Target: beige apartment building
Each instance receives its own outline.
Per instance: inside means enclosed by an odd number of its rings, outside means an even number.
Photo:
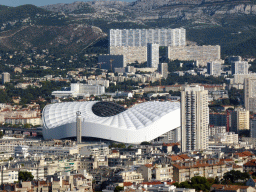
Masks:
[[[155,166],[152,171],[152,179],[159,181],[172,181],[173,179],[173,167],[170,165],[163,165],[159,164],[161,165],[155,165]]]
[[[229,130],[236,133],[240,130],[249,130],[250,128],[249,115],[249,111],[242,108],[238,108],[231,112],[232,121],[231,119],[231,130]]]
[[[190,161],[182,163],[179,163],[173,164],[173,180],[177,182],[181,182],[189,180],[193,177],[196,176],[200,176],[208,178],[213,178],[217,177],[222,178],[224,173],[226,172],[226,164],[223,162],[221,162],[216,159],[211,159],[213,160],[206,160]]]
[[[144,179],[144,182],[149,182],[153,180],[162,181],[173,181],[173,168],[170,164],[160,165],[162,164],[156,165],[150,164],[147,164],[140,166],[137,171],[141,173]]]
[[[144,179],[143,180],[142,174],[134,171],[122,171],[124,172],[120,172],[118,176],[120,178],[119,180],[123,182],[139,183],[142,183]]]

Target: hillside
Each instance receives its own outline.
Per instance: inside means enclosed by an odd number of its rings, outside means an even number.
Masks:
[[[66,26],[30,26],[22,27],[21,29],[9,31],[8,33],[0,33],[0,49],[5,50],[26,50],[35,48],[42,49],[46,49],[55,50],[59,52],[65,53],[69,52],[70,53],[76,53],[80,52],[85,48],[93,43],[106,36],[106,34],[102,32],[99,28],[85,25],[70,24]]]
[[[87,46],[98,39],[105,38],[110,28],[172,28],[183,27],[187,29],[187,41],[197,42],[200,45],[221,45],[223,57],[227,54],[237,54],[238,52],[243,56],[252,56],[255,54],[251,51],[247,51],[247,48],[256,47],[254,39],[256,39],[256,9],[255,0],[151,0],[138,0],[130,3],[119,1],[91,1],[85,2],[79,1],[68,4],[57,4],[45,6],[40,8],[30,5],[15,7],[0,6],[0,32],[0,38],[1,42],[0,49],[12,50],[24,48],[28,49],[35,47],[43,48],[50,47],[60,48],[61,51],[75,51]],[[96,34],[91,33],[86,29],[90,26],[98,26],[103,32]],[[78,26],[82,26],[86,28],[85,32],[81,31],[79,32],[73,31]],[[241,45],[245,48],[237,50],[237,46]],[[93,46],[90,46],[90,51],[94,50]],[[107,44],[106,37],[103,43]],[[26,37],[23,41],[23,35]],[[99,50],[100,46],[95,48]]]
[[[33,5],[24,5],[16,7],[12,7],[2,6],[1,4],[0,8],[1,12],[0,13],[0,24],[11,21],[17,20],[21,20],[29,17],[32,18],[33,18],[38,15],[49,15],[50,13],[50,12],[44,9],[37,7]]]

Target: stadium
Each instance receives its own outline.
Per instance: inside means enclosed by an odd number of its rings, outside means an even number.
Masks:
[[[76,112],[80,111],[82,118],[82,123],[81,134],[83,138],[96,138],[125,143],[140,143],[144,141],[151,141],[168,132],[180,126],[180,102],[161,102],[155,101],[138,104],[131,108],[127,109],[117,104],[110,102],[88,101],[86,102],[70,102],[51,104],[46,106],[43,111],[43,133],[44,139],[60,139],[76,137]]]

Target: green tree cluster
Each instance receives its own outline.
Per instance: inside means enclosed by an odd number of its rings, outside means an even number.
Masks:
[[[244,182],[250,178],[250,175],[246,172],[234,171],[236,170],[232,170],[230,171],[225,173],[223,177],[224,181],[223,180],[224,185],[226,183],[236,183],[241,181]]]
[[[210,189],[211,184],[209,182],[205,177],[198,176],[194,176],[196,177],[191,178],[191,181],[187,181],[179,183],[174,183],[174,185],[178,188],[188,188],[195,189],[197,191],[209,191]]]
[[[34,177],[31,173],[31,172],[24,171],[20,171],[18,175],[18,180],[21,181],[32,181]]]
[[[109,146],[109,148],[117,148],[121,149],[122,148],[126,148],[126,145],[123,143],[117,143],[119,144],[115,143],[111,143]]]

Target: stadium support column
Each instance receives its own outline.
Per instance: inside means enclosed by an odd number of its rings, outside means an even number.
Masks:
[[[76,119],[76,132],[77,140],[77,144],[81,143],[81,131],[82,121],[81,112],[79,111],[77,111],[76,116],[77,116]]]

